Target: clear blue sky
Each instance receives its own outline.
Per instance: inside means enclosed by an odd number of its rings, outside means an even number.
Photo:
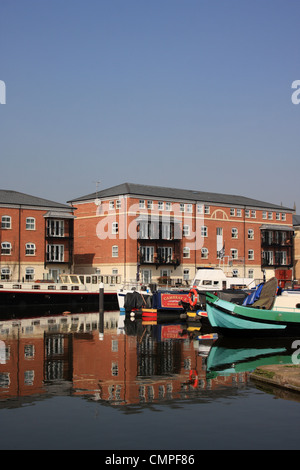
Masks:
[[[131,182],[242,195],[292,207],[295,201],[300,214],[300,105],[291,103],[292,81],[300,79],[300,0],[0,0],[0,79],[6,83],[6,105],[0,105],[1,189],[12,189],[61,202],[95,191],[98,180],[102,189],[127,181]]]

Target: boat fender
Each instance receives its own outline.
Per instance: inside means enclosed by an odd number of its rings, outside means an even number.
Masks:
[[[191,306],[193,307],[197,304],[198,300],[198,294],[196,289],[194,288],[192,288],[189,293],[188,295],[188,299]]]
[[[193,388],[197,388],[198,386],[199,381],[198,374],[196,369],[192,369],[194,370],[190,370],[189,376],[189,380]]]

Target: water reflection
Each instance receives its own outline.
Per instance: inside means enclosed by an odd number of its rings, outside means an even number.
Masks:
[[[50,394],[81,396],[113,405],[141,405],[160,402],[201,398],[207,390],[229,390],[244,386],[249,379],[249,372],[262,361],[290,361],[291,352],[287,344],[270,343],[243,344],[212,338],[202,325],[195,323],[191,325],[169,317],[157,322],[127,319],[116,310],[100,316],[98,312],[92,313],[74,313],[7,319],[0,322],[0,406],[8,406],[12,399],[20,399],[41,398]]]

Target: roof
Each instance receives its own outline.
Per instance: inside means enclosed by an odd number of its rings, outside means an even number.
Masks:
[[[72,210],[72,207],[68,205],[52,201],[38,197],[11,190],[0,190],[0,204],[9,205],[22,205],[40,207],[46,208],[65,209]]]
[[[293,225],[295,226],[299,226],[300,224],[300,215],[295,215],[297,214],[293,215]]]
[[[178,200],[186,200],[196,202],[223,204],[237,206],[258,207],[275,210],[284,210],[293,211],[293,209],[254,199],[249,198],[244,196],[207,192],[196,190],[190,190],[146,185],[130,183],[123,183],[109,188],[70,200],[69,203],[80,202],[96,199],[107,198],[122,195],[134,195],[152,198],[156,197],[163,198],[167,200],[173,199]]]

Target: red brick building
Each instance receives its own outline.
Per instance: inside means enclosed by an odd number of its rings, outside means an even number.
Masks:
[[[161,282],[166,279],[172,283],[180,283],[193,278],[197,268],[205,266],[222,266],[229,275],[247,277],[262,278],[264,269],[267,279],[274,275],[283,280],[291,279],[293,263],[293,209],[245,197],[197,191],[126,183],[68,201],[76,210],[76,217],[74,229],[74,271],[84,273],[99,272],[103,274],[117,274],[122,277],[122,282],[133,280],[138,278],[144,282]]]
[[[70,271],[73,263],[73,211],[70,206],[14,191],[0,190],[0,213],[1,223],[0,240],[1,246],[0,261],[1,281],[26,281],[48,279],[57,279],[60,273]]]

